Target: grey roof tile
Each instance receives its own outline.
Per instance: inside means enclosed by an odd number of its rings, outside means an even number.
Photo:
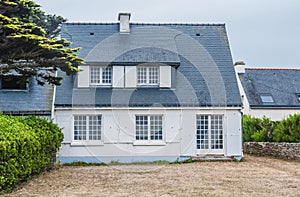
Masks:
[[[300,69],[246,69],[246,72],[243,74],[239,74],[241,82],[245,92],[250,105],[250,107],[272,107],[276,108],[283,107],[293,107],[300,108],[300,103],[297,96],[300,92]],[[263,103],[259,95],[270,95],[274,98],[274,103]]]
[[[62,36],[72,42],[72,47],[80,47],[79,56],[85,59],[87,63],[92,62],[120,63],[124,65],[147,62],[158,62],[171,64],[181,64],[177,69],[175,80],[172,82],[173,88],[165,90],[146,88],[148,89],[139,88],[131,90],[104,88],[76,89],[74,85],[74,77],[66,77],[62,86],[57,87],[55,106],[85,105],[98,106],[125,105],[130,106],[150,106],[154,105],[171,106],[182,106],[186,105],[199,106],[241,106],[241,101],[236,79],[232,59],[225,27],[223,24],[214,25],[202,24],[131,24],[131,34],[119,34],[117,23],[103,24],[86,24],[68,23],[63,25],[62,30]]]
[[[27,90],[0,90],[0,111],[4,111],[4,112],[16,114],[21,113],[25,113],[24,114],[32,112],[33,114],[37,114],[41,113],[42,114],[46,113],[48,116],[50,113],[52,108],[53,96],[53,92],[54,88],[50,85],[46,85],[42,86],[38,85],[35,79],[29,79],[29,86]]]

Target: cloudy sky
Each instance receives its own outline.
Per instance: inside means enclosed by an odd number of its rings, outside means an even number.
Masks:
[[[287,67],[300,68],[300,0],[34,0],[39,4],[46,13],[55,14],[67,18],[69,22],[117,22],[117,17],[119,12],[131,12],[131,22],[158,22],[165,23],[169,22],[188,23],[225,23],[227,30],[233,57],[233,61],[243,60],[248,67]]]

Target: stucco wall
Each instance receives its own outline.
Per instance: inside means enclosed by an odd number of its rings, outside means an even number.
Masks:
[[[261,117],[265,116],[271,119],[271,120],[278,121],[288,117],[290,115],[292,115],[296,113],[300,113],[300,109],[251,109],[246,113],[245,114],[253,116],[259,118],[263,118]]]
[[[71,157],[78,159],[92,157],[102,158],[106,157],[106,160],[117,160],[121,161],[126,157],[131,159],[129,162],[135,157],[139,157],[140,160],[146,160],[145,157],[150,157],[157,160],[159,156],[163,160],[170,160],[165,157],[173,158],[193,156],[200,153],[196,148],[196,118],[197,114],[203,114],[207,115],[216,114],[224,114],[224,144],[224,149],[217,152],[204,152],[207,154],[223,154],[226,156],[242,156],[241,125],[241,114],[239,109],[230,110],[226,109],[71,109],[55,110],[55,120],[58,125],[63,128],[64,136],[64,140],[61,149],[58,154],[58,158]],[[73,117],[80,114],[84,115],[93,114],[101,114],[103,118],[103,141],[99,144],[90,145],[74,143],[73,138]],[[159,114],[163,115],[163,126],[164,144],[151,144],[143,145],[135,143],[135,114]],[[151,158],[146,159],[151,161]]]
[[[244,153],[249,154],[251,154],[259,156],[269,156],[277,158],[293,160],[300,160],[300,143],[281,143],[261,142],[245,142],[244,145]]]

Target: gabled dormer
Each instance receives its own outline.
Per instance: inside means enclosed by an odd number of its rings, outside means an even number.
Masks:
[[[166,88],[171,88],[172,84],[172,80],[175,80],[172,74],[172,69],[175,69],[174,66],[160,63],[142,63],[144,64],[132,65],[117,65],[119,64],[111,65],[95,64],[83,65],[79,67],[81,71],[78,75],[77,84],[78,88],[88,88],[92,87],[107,88]]]

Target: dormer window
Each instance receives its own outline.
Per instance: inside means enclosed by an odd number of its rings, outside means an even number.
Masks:
[[[111,85],[112,77],[112,68],[110,67],[91,67],[90,70],[90,84],[93,85]]]
[[[297,96],[299,103],[300,101],[300,93],[298,93]]]
[[[274,99],[273,99],[272,95],[268,94],[263,94],[265,95],[260,95],[260,97],[263,103],[274,103]]]
[[[142,66],[137,68],[137,84],[140,85],[159,85],[159,69],[158,67],[154,67],[148,66],[146,67]]]
[[[7,90],[26,90],[27,88],[26,77],[20,76],[15,76],[9,75],[11,76],[1,76],[0,89]]]

